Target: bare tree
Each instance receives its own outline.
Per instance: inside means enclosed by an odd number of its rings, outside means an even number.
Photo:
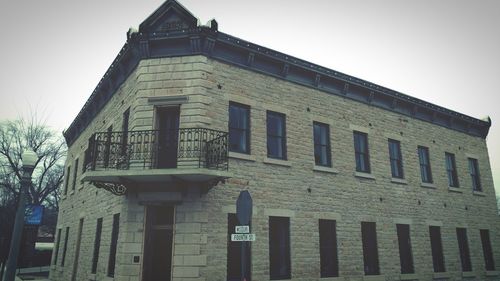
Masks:
[[[4,252],[10,240],[10,232],[12,228],[20,187],[20,183],[22,172],[22,162],[21,155],[27,149],[33,150],[38,157],[32,179],[32,184],[28,190],[27,199],[27,204],[41,204],[57,214],[60,195],[59,188],[63,180],[64,162],[67,151],[66,145],[61,134],[38,122],[33,114],[29,120],[23,119],[0,122],[0,211],[0,241],[3,237],[3,246]],[[37,227],[33,230],[36,239]],[[0,263],[3,257],[0,252]]]

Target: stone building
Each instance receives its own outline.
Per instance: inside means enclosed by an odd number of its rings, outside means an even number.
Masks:
[[[479,120],[371,83],[237,38],[219,31],[215,19],[202,26],[189,11],[174,0],[168,0],[141,24],[137,31],[130,30],[124,46],[76,118],[64,133],[69,149],[50,277],[54,280],[172,280],[179,281],[240,280],[240,242],[231,242],[230,236],[237,224],[235,203],[241,191],[248,190],[253,198],[253,214],[250,229],[257,239],[249,243],[246,280],[500,280],[500,226],[491,171],[485,139],[491,124],[490,120]]]

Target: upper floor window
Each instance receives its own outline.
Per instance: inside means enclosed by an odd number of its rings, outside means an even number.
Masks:
[[[471,176],[472,182],[472,186],[474,191],[482,191],[481,183],[480,180],[480,176],[479,172],[478,163],[477,159],[472,158],[468,158],[469,166],[469,171]]]
[[[427,147],[419,146],[418,147],[418,152],[420,165],[421,177],[422,182],[427,183],[432,183],[433,181],[432,177],[430,161],[429,156],[429,151]]]
[[[390,139],[389,138],[388,143],[390,160],[391,172],[393,178],[404,178],[403,170],[402,157],[400,145],[400,142],[396,140]]]
[[[280,113],[269,111],[267,111],[267,156],[271,158],[284,159],[285,161],[287,157],[286,148],[286,116]]]
[[[313,122],[314,146],[314,150],[315,164],[320,166],[324,166],[331,167],[331,153],[330,142],[329,125],[317,122]]]
[[[229,150],[233,152],[244,153],[250,154],[250,107],[239,103],[229,102]]]
[[[70,176],[71,168],[69,165],[66,169],[65,179],[64,190],[64,195],[66,195],[68,190]]]
[[[457,172],[455,160],[455,155],[451,153],[446,152],[445,155],[446,167],[448,179],[449,186],[452,187],[457,187],[459,186]]]
[[[79,159],[76,159],[75,162],[73,179],[72,186],[72,190],[75,190],[76,186],[77,180],[78,171]]]
[[[368,150],[368,138],[366,133],[358,132],[359,131],[355,131],[353,132],[354,138],[355,157],[356,165],[356,171],[361,172],[370,173],[369,151]]]

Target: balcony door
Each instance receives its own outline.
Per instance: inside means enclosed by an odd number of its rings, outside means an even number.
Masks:
[[[158,130],[157,154],[156,158],[157,168],[176,168],[177,164],[178,135],[179,133],[179,120],[180,110],[178,106],[174,106],[172,107],[160,107],[156,108],[156,130]]]
[[[174,223],[174,206],[148,206],[146,210],[146,229],[144,245],[143,276],[142,281],[171,281],[172,259],[173,229]]]

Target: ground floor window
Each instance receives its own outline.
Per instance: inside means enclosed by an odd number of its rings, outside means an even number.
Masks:
[[[495,267],[493,255],[490,238],[489,231],[490,230],[485,229],[481,229],[480,231],[480,235],[482,244],[483,252],[485,263],[485,269],[490,271],[494,271]]]
[[[269,217],[269,244],[270,266],[270,279],[272,280],[291,279],[291,271],[290,248],[290,232],[289,217]]]
[[[431,246],[434,272],[446,272],[445,267],[443,251],[442,240],[441,236],[440,227],[438,226],[430,226],[429,231]]]
[[[406,224],[396,224],[397,230],[399,249],[400,258],[401,272],[403,274],[414,273],[414,269],[412,253],[410,234],[410,226]]]
[[[380,273],[379,267],[378,252],[377,242],[376,227],[376,222],[362,222],[361,226],[362,238],[363,249],[364,265],[364,269],[365,275],[379,275]]]
[[[251,271],[251,242],[231,242],[231,234],[235,234],[235,227],[240,224],[235,214],[228,214],[228,229],[227,252],[227,281],[241,281],[242,273],[241,269],[242,269],[241,255],[242,251],[242,244],[246,243],[244,253],[245,251],[245,277],[246,281],[250,281]]]
[[[336,220],[326,220],[320,219],[319,222],[320,251],[321,277],[335,277],[339,276],[338,259],[337,245],[336,224]]]

